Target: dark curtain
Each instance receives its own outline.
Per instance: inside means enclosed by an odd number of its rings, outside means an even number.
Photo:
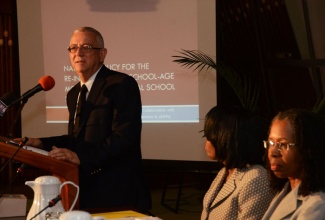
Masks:
[[[14,92],[18,97],[20,94],[19,68],[18,49],[18,41],[16,7],[16,1],[12,0],[1,0],[0,3],[0,96],[2,96],[8,92]],[[0,127],[0,135],[7,137],[9,136],[9,131],[12,130],[13,136],[16,137],[21,137],[21,125],[20,118],[16,116],[19,106],[14,106],[9,108],[5,114],[0,119],[1,120]],[[13,122],[18,118],[16,123]]]
[[[294,60],[298,63],[301,58],[298,46],[287,10],[284,0],[217,0],[217,48],[218,62],[222,62],[233,68],[239,73],[253,80],[253,82],[259,84],[261,89],[259,99],[258,108],[260,113],[269,118],[274,116],[278,111],[287,108],[297,107],[306,108],[312,108],[315,103],[317,98],[311,77],[308,68],[302,68],[298,66],[290,65]],[[239,103],[232,90],[220,76],[218,79],[218,103]]]
[[[17,16],[16,15],[16,0],[1,0],[0,3],[0,95],[1,99],[5,93],[12,92],[19,96],[20,94],[19,65],[18,50]],[[21,126],[20,115],[17,114],[19,106],[15,105],[7,110],[3,116],[0,116],[0,136],[5,137],[21,137]],[[12,183],[14,182],[15,168],[16,162],[12,161],[8,164],[6,158],[0,158],[0,168],[2,171],[0,174],[0,194],[5,193],[12,193],[13,191]],[[15,181],[16,183],[21,179],[16,177]]]

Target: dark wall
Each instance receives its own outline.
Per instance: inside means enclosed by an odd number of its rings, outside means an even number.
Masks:
[[[312,80],[309,68],[313,67],[311,62],[304,61],[301,56],[284,0],[269,0],[265,1],[249,0],[217,0],[217,49],[218,61],[226,64],[234,69],[243,78],[250,79],[252,84],[256,84],[260,87],[260,91],[258,105],[258,112],[267,118],[271,118],[279,111],[283,109],[295,107],[312,109],[316,103],[318,96],[317,90]],[[239,103],[231,87],[220,76],[218,79],[218,103]],[[322,65],[325,65],[324,60]]]

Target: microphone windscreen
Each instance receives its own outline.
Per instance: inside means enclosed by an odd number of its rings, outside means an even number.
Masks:
[[[55,79],[54,81],[53,77],[49,76],[45,76],[41,78],[40,78],[38,82],[42,87],[44,91],[47,91],[52,89],[55,85]]]

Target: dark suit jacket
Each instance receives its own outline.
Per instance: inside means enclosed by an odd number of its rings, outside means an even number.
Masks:
[[[142,107],[140,93],[137,83],[134,78],[126,74],[110,70],[103,66],[98,73],[87,98],[84,117],[80,121],[81,126],[77,138],[73,138],[72,133],[77,99],[80,87],[80,83],[74,86],[67,94],[67,104],[69,112],[69,131],[68,135],[46,138],[41,139],[45,149],[50,150],[53,145],[64,148],[68,148],[77,153],[80,160],[79,176],[80,180],[80,208],[84,209],[93,208],[134,208],[141,211],[151,209],[151,203],[150,193],[145,180],[142,168],[140,141],[141,141],[141,130],[142,126],[141,117]]]

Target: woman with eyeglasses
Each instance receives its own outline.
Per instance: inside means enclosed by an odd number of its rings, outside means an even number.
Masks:
[[[263,157],[265,152],[262,141],[267,137],[267,123],[259,117],[240,107],[231,107],[218,105],[212,108],[206,115],[204,127],[204,135],[206,139],[205,148],[207,155],[210,159],[218,161],[223,167],[218,173],[204,197],[203,204],[203,210],[201,216],[201,220],[230,220],[234,219],[239,220],[247,219],[254,220],[260,220],[262,217],[275,194],[269,187],[270,183],[267,177],[267,172],[263,165],[264,165]]]
[[[315,113],[309,111],[296,109],[290,109],[277,114],[272,121],[270,127],[268,140],[264,141],[264,145],[267,149],[268,161],[268,169],[272,188],[276,190],[277,194],[272,201],[262,220],[297,219],[316,220],[325,219],[325,123],[323,117]]]

